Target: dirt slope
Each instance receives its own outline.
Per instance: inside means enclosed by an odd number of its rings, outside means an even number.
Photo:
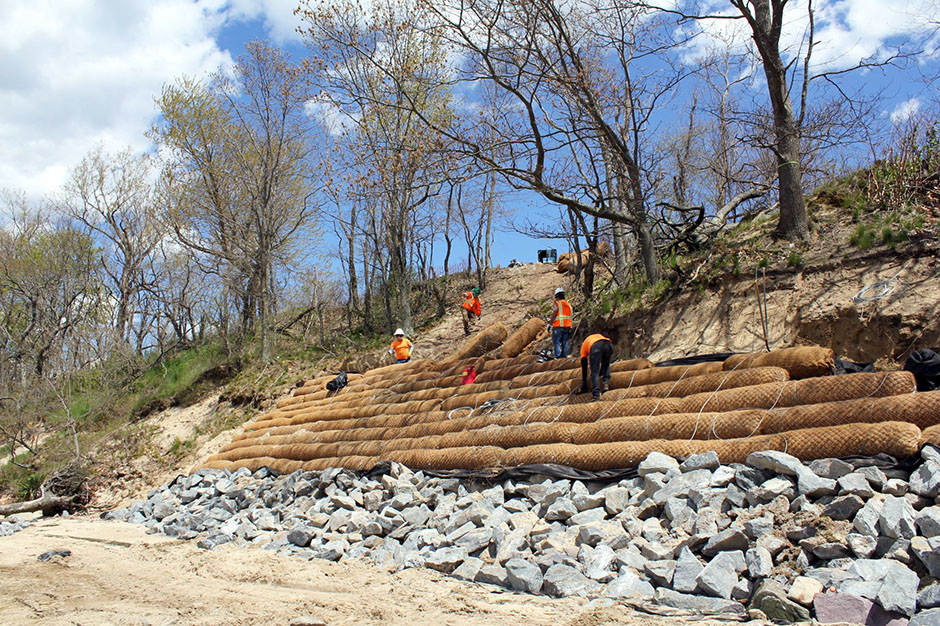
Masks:
[[[537,313],[538,303],[552,300],[555,287],[567,288],[567,276],[556,272],[554,264],[543,264],[533,263],[511,268],[492,269],[488,274],[486,291],[481,295],[482,315],[476,326],[478,330],[490,324],[502,322],[512,330],[519,326],[532,314]],[[428,330],[417,334],[414,340],[417,357],[438,360],[451,354],[464,339],[460,310],[460,298],[457,292],[453,305],[448,311],[444,319]]]
[[[0,624],[190,625],[278,625],[301,624],[411,626],[427,624],[497,626],[512,624],[574,626],[680,624],[687,620],[647,616],[620,605],[519,594],[488,585],[466,583],[428,569],[411,569],[395,573],[354,560],[338,563],[287,557],[259,549],[225,545],[210,551],[161,535],[147,535],[143,526],[74,517],[42,520],[25,530],[0,539],[0,580],[4,580],[0,603]],[[50,550],[71,550],[71,556],[44,563],[36,556]]]
[[[654,361],[705,353],[759,351],[764,349],[764,333],[757,293],[766,294],[767,341],[772,349],[809,343],[832,348],[840,358],[868,362],[880,361],[880,367],[901,364],[912,349],[936,348],[940,342],[940,263],[935,246],[911,250],[904,254],[887,251],[822,259],[806,267],[769,271],[765,277],[725,275],[704,290],[688,290],[651,308],[612,320],[595,320],[595,324],[611,333],[619,356],[645,356]],[[864,289],[863,297],[872,299],[864,303],[852,300]]]

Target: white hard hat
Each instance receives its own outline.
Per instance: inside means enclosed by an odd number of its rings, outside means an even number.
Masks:
[[[560,287],[555,289],[554,294],[556,296],[560,294],[564,294],[564,289]]]
[[[397,330],[396,328],[394,335],[403,335],[405,334],[403,330],[404,329],[399,328]]]

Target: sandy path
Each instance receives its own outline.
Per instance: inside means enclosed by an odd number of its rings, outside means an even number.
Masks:
[[[392,573],[359,560],[339,563],[282,556],[253,547],[226,545],[210,552],[162,535],[146,535],[142,526],[83,517],[39,520],[30,528],[0,540],[0,624],[139,625],[290,625],[305,617],[321,620],[330,626],[375,624],[384,626],[457,625],[598,626],[602,624],[646,625],[689,622],[640,614],[624,606],[593,606],[583,599],[559,599],[515,593],[487,585],[466,583],[423,568]],[[36,557],[47,550],[71,549],[71,557],[41,563]]]

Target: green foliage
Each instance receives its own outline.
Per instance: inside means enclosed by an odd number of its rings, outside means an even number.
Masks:
[[[40,489],[45,479],[45,475],[38,472],[29,472],[19,478],[16,483],[16,495],[19,500],[29,500],[34,498],[39,495]]]
[[[871,229],[864,224],[859,224],[850,237],[850,244],[862,251],[871,249],[873,247],[875,234]]]
[[[794,250],[789,253],[787,260],[788,267],[800,267],[803,265],[803,261],[802,254],[798,251]]]
[[[163,402],[171,401],[193,386],[208,371],[221,365],[225,360],[225,352],[219,344],[213,343],[203,346],[186,349],[150,367],[134,384],[135,396],[131,410],[136,415],[150,407],[158,406]]]

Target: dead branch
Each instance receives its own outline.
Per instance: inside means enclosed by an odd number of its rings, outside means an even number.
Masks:
[[[38,499],[5,505],[0,505],[0,516],[4,516],[22,513],[41,511],[45,514],[51,514],[71,507],[74,501],[74,497],[69,497],[49,495],[38,498]]]

